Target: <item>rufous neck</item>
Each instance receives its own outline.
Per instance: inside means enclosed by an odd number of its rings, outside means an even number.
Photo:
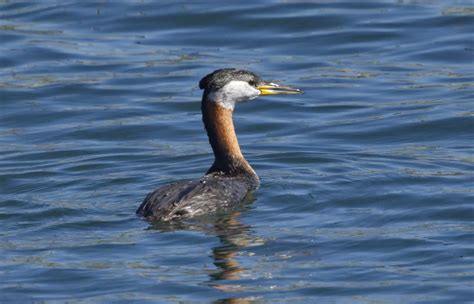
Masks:
[[[245,159],[241,151],[235,131],[232,116],[233,111],[222,106],[204,96],[202,103],[202,107],[203,121],[214,153],[215,159],[213,166],[209,169],[207,173],[217,172],[230,173],[229,174],[246,172],[255,174],[253,170]]]

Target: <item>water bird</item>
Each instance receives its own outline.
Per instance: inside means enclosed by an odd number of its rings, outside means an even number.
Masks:
[[[170,220],[180,218],[189,218],[234,208],[242,204],[249,193],[257,189],[260,184],[258,176],[243,155],[240,148],[235,131],[232,116],[235,106],[239,103],[255,99],[260,96],[284,94],[302,94],[301,90],[265,81],[251,71],[229,68],[216,70],[200,80],[199,85],[200,89],[204,90],[201,103],[202,119],[215,157],[214,162],[204,175],[198,179],[189,181],[180,181],[165,185],[148,194],[135,213],[151,220]]]

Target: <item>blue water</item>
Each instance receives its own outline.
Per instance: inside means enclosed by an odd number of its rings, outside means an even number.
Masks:
[[[207,303],[466,303],[474,300],[474,177],[474,4],[470,1],[264,1],[254,4],[247,2],[103,1],[2,1],[0,10],[0,303],[17,303]],[[305,95],[265,97],[237,107],[234,120],[244,154],[260,176],[262,184],[249,205],[237,212],[186,223],[147,223],[134,215],[145,194],[163,184],[202,175],[214,160],[201,121],[199,79],[208,73],[223,66],[250,69],[266,79],[304,89]]]

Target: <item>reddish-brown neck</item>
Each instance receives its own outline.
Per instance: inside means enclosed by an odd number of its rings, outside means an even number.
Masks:
[[[224,108],[224,107],[213,101],[207,100],[204,98],[202,102],[202,108],[203,120],[215,157],[214,163],[207,173],[218,172],[222,172],[228,174],[237,174],[246,173],[255,175],[255,173],[242,154],[240,148],[234,128],[232,116],[232,110]]]

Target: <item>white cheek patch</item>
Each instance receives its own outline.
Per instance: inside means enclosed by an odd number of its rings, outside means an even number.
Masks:
[[[260,95],[260,91],[244,81],[231,81],[220,89],[216,91],[211,92],[208,98],[213,101],[220,104],[222,106],[227,109],[233,110],[235,106],[235,103],[242,102],[256,98]]]

